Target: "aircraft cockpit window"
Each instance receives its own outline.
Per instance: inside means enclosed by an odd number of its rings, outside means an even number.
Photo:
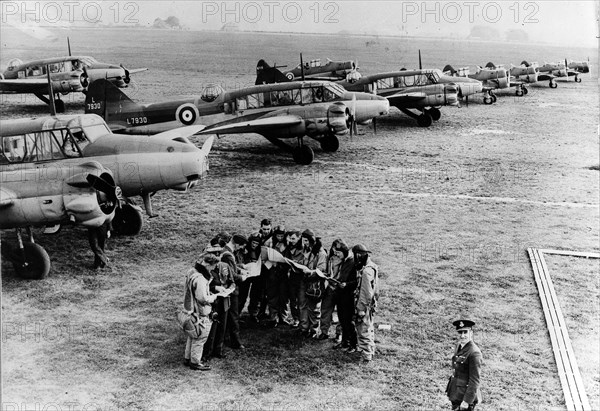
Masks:
[[[319,103],[323,101],[323,87],[319,86],[320,87],[306,88],[301,89],[302,97],[302,103],[305,104],[315,103]]]
[[[85,133],[82,132],[80,136],[73,134],[77,140],[77,144],[82,148],[90,142],[94,142],[98,138],[105,135],[110,134],[110,129],[103,123],[99,123],[101,124],[87,125],[84,127]],[[78,138],[79,136],[81,140]]]
[[[385,78],[377,80],[377,89],[385,89],[394,88],[395,86],[394,78],[392,77],[388,77],[390,78]]]
[[[65,129],[55,130],[55,135],[57,138],[66,157],[81,157],[80,147],[77,145],[87,141],[83,133],[83,129],[77,128],[79,129]]]
[[[246,110],[248,107],[246,96],[244,96],[236,99],[236,102],[237,110]]]
[[[326,86],[323,90],[323,101],[331,101],[336,100],[337,97],[335,93],[328,88]]]
[[[270,101],[272,106],[282,106],[296,104],[293,93],[296,90],[286,90],[282,91],[275,91],[271,92],[270,97]],[[296,95],[300,94],[296,92]]]
[[[17,145],[23,148],[22,162],[35,162],[59,159],[62,159],[66,157],[55,134],[57,131],[60,135],[60,130],[48,130],[40,132],[30,133],[15,137],[22,141]]]
[[[41,67],[39,66],[29,66],[27,72],[27,76],[38,76],[44,74]]]
[[[0,157],[0,164],[5,164],[17,162],[21,162],[23,159],[25,151],[24,142],[23,138],[20,136],[13,136],[9,137],[4,137],[2,140],[2,151]]]
[[[75,66],[75,62],[81,63],[82,64],[87,67],[91,66],[92,65],[97,62],[94,58],[86,56],[87,57],[82,57],[79,61],[77,60],[72,60],[74,68]],[[77,68],[81,68],[83,67],[79,67]]]
[[[343,96],[346,92],[346,90],[341,86],[337,84],[332,83],[328,83],[326,87],[331,90],[339,97],[343,97]]]
[[[64,70],[64,63],[62,62],[59,62],[55,63],[49,64],[50,73],[56,73],[63,72]]]
[[[257,94],[252,94],[247,96],[247,100],[248,104],[247,108],[250,109],[259,108],[264,107],[264,97],[263,93],[259,93]]]

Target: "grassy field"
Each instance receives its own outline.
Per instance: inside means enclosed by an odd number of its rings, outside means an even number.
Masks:
[[[83,229],[66,227],[55,236],[36,236],[52,257],[53,269],[46,281],[27,282],[16,279],[11,266],[2,262],[2,339],[3,407],[26,404],[21,410],[54,405],[62,409],[149,409],[447,409],[449,404],[444,394],[455,336],[450,322],[467,315],[478,323],[474,338],[484,353],[482,410],[537,410],[564,409],[563,395],[533,275],[524,249],[530,247],[599,251],[598,77],[596,64],[580,84],[560,82],[557,89],[534,85],[525,98],[506,93],[491,107],[476,101],[464,108],[443,108],[441,121],[423,130],[395,110],[379,121],[377,135],[368,127],[359,127],[359,135],[342,140],[339,152],[326,154],[315,148],[315,162],[309,167],[295,165],[290,157],[257,135],[226,136],[214,143],[209,178],[188,193],[158,192],[153,199],[158,218],[146,219],[142,233],[134,238],[116,238],[109,240],[110,269],[91,271],[92,255]],[[376,331],[377,356],[369,366],[331,349],[331,343],[301,340],[291,329],[243,328],[244,351],[227,351],[227,360],[212,360],[213,371],[195,374],[181,365],[185,339],[175,325],[174,313],[182,298],[184,274],[210,237],[222,230],[249,234],[265,216],[288,227],[313,228],[328,246],[335,237],[367,244],[381,270],[382,294],[376,324],[391,324],[391,331]],[[81,30],[70,35],[73,51],[130,67],[150,67],[149,71],[138,75],[130,93],[144,103],[175,94],[199,93],[206,83],[217,82],[228,88],[254,83],[254,64],[261,58],[292,66],[301,50],[307,58],[357,59],[364,74],[416,66],[416,50],[423,50],[425,65],[438,67],[512,62],[587,58],[594,50],[477,43],[418,41],[384,38],[213,33],[133,31],[109,30],[98,32]],[[598,264],[589,261],[553,256],[549,263],[592,403],[599,409],[598,385],[600,372],[597,350],[588,349],[598,342]],[[32,97],[4,96],[0,108],[2,118],[45,114],[45,108]],[[15,56],[24,60],[38,56],[39,47],[4,36],[1,61]],[[82,96],[67,97],[69,112],[81,112]],[[45,56],[64,52],[63,44],[49,44]],[[161,44],[161,49],[136,46],[145,42]],[[13,233],[5,230],[2,241],[13,241]]]

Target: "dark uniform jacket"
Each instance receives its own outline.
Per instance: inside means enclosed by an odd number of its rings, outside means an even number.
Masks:
[[[482,355],[480,350],[473,341],[469,341],[462,349],[458,350],[459,346],[457,345],[456,351],[452,359],[452,365],[455,373],[451,376],[446,390],[448,397],[451,402],[460,401],[464,401],[469,404],[481,403],[480,382],[480,375],[482,360]]]

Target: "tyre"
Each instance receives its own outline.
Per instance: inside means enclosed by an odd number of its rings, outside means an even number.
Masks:
[[[437,107],[436,109],[435,107],[428,110],[427,111],[427,112],[431,117],[433,121],[438,121],[441,117],[441,112]]]
[[[523,91],[524,95],[527,95],[528,93],[528,89],[524,87],[523,86]]]
[[[38,280],[46,277],[50,270],[51,264],[50,259],[44,248],[34,243],[24,243],[24,249],[26,261],[24,265],[19,261],[13,262],[14,269],[21,278]],[[17,259],[19,260],[22,258],[18,255]],[[21,253],[18,249],[16,253]]]
[[[521,90],[516,90],[516,96],[520,97],[524,95],[524,92]]]
[[[493,98],[485,96],[483,100],[484,104],[489,105],[493,103]]]
[[[339,148],[339,139],[335,136],[328,136],[320,141],[321,149],[326,152],[336,152]]]
[[[302,145],[295,149],[293,153],[293,158],[296,163],[303,165],[307,165],[311,164],[314,158],[314,153],[312,149],[306,145]]]
[[[552,82],[549,83],[549,87],[552,88],[557,88],[558,84],[557,83],[552,81]]]
[[[142,214],[138,207],[129,204],[125,204],[115,210],[115,216],[112,222],[113,230],[116,234],[128,236],[136,235],[140,233],[143,225],[143,219]]]
[[[424,113],[417,117],[417,122],[420,127],[427,127],[431,126],[432,122],[433,122],[432,117],[426,112],[422,112]]]

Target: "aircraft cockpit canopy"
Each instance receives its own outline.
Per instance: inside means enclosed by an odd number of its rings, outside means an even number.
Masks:
[[[430,70],[426,71],[420,71],[415,74],[397,76],[393,76],[382,78],[376,81],[377,89],[404,88],[408,87],[430,85],[439,83],[441,72],[438,70]]]
[[[201,99],[206,102],[211,102],[217,99],[224,91],[223,89],[220,85],[216,84],[209,84],[202,90]]]
[[[44,120],[33,121],[29,124],[22,122],[10,128],[5,129],[6,133],[1,138],[0,164],[19,163],[27,163],[58,160],[67,158],[82,157],[84,148],[99,137],[110,133],[108,126],[98,115],[80,115],[78,116],[68,116],[64,118],[51,117]]]
[[[347,91],[338,84],[332,83],[296,83],[286,88],[278,87],[274,90],[267,92],[259,92],[236,97],[236,104],[237,110],[243,110],[267,107],[294,105],[300,105],[335,101],[341,99]],[[287,83],[283,83],[278,86],[280,86]]]
[[[79,60],[73,60],[73,63],[74,69],[80,68],[81,70],[81,67],[75,67],[78,65],[74,62],[78,61],[82,63],[85,67],[89,67],[99,62],[94,58],[89,56],[82,56],[84,57],[80,57]]]
[[[20,59],[16,58],[14,58],[9,61],[7,68],[8,71],[14,71],[17,67],[22,65],[23,63]]]

